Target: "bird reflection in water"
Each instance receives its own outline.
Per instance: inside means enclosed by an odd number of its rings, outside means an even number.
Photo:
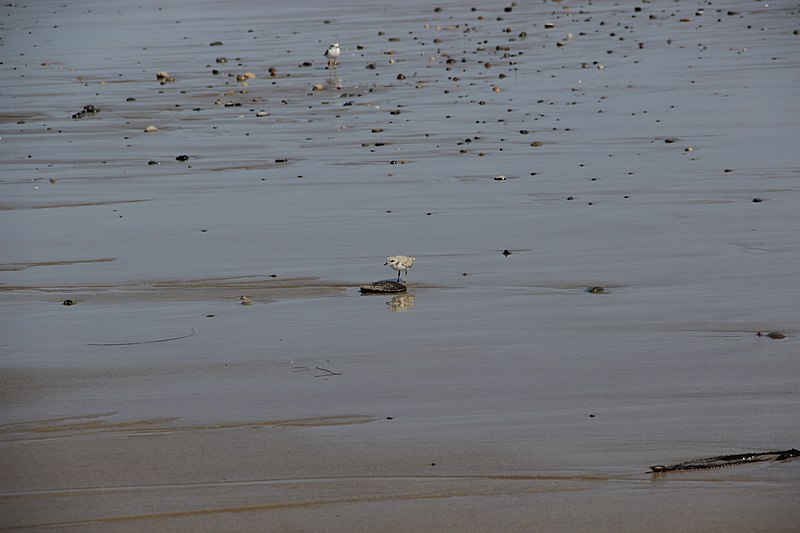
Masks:
[[[412,294],[404,294],[393,297],[391,301],[387,302],[387,305],[391,311],[396,312],[403,311],[407,311],[415,305],[414,301],[416,297]]]
[[[326,84],[326,88],[330,90],[341,90],[343,87],[343,82],[341,78],[337,76],[333,70],[330,69]]]

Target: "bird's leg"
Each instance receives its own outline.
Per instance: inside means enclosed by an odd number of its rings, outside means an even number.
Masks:
[[[398,271],[398,275],[397,282],[400,282],[400,277],[401,273],[402,272]]]

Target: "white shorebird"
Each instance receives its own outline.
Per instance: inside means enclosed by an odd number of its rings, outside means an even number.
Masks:
[[[341,53],[339,43],[334,43],[329,46],[329,48],[325,51],[324,55],[328,60],[328,67],[335,67],[338,62],[337,60]]]
[[[384,266],[389,266],[398,272],[398,276],[397,281],[400,282],[401,271],[405,273],[403,280],[405,282],[409,270],[414,265],[415,257],[399,255],[388,257]]]

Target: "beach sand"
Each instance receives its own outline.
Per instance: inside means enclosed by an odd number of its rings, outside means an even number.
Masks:
[[[765,462],[718,469],[652,474],[648,467],[710,456],[800,447],[800,379],[798,301],[800,170],[800,9],[795,2],[630,2],[442,3],[204,2],[81,2],[4,4],[0,9],[2,97],[0,148],[0,529],[86,531],[798,531],[800,461]],[[417,257],[404,295],[360,295],[359,285],[396,276],[383,262],[398,253]],[[322,53],[334,41],[343,48],[336,70],[328,70]],[[756,334],[782,332],[782,341]]]

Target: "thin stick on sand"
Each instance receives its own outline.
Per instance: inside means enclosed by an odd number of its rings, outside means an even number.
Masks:
[[[172,341],[184,339],[192,336],[196,333],[193,327],[190,334],[185,335],[181,336],[162,339],[134,342],[110,343],[87,343],[88,346],[124,346],[146,344],[167,342]]]

